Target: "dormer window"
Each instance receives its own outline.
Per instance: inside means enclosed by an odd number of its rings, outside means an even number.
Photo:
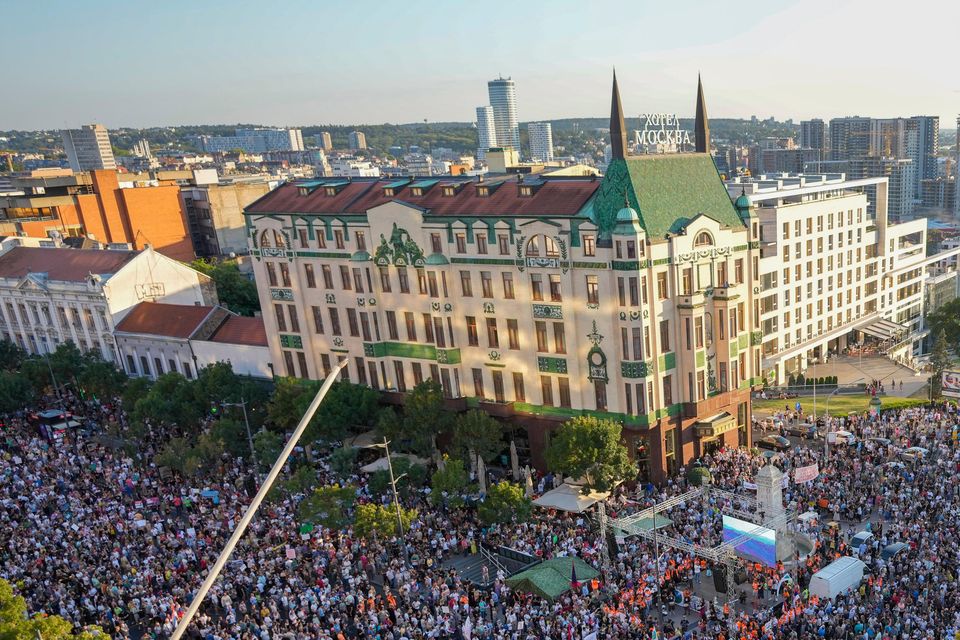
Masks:
[[[713,245],[713,238],[708,232],[704,231],[698,234],[695,238],[694,245],[696,247],[705,247]]]
[[[489,187],[485,186],[478,186],[476,189],[476,195],[479,197],[488,197],[490,193]]]
[[[423,188],[419,187],[412,187],[411,190],[411,195],[416,196],[422,196],[423,194]]]
[[[532,197],[533,193],[533,188],[530,186],[524,185],[519,186],[519,195],[522,197]]]
[[[335,196],[337,193],[337,188],[335,187],[326,187],[325,190],[325,195],[328,196]]]
[[[392,187],[385,187],[383,190],[383,195],[386,197],[391,197],[395,196],[395,189]]]
[[[456,193],[456,188],[453,186],[444,186],[442,189],[442,197],[453,197]]]

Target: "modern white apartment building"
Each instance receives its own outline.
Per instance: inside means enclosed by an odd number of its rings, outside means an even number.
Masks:
[[[887,178],[848,179],[844,174],[806,175],[784,174],[735,179],[727,183],[730,194],[748,199],[760,224],[759,281],[754,284],[757,297],[756,320],[763,333],[761,354],[764,374],[769,381],[783,383],[791,373],[808,372],[812,364],[859,342],[876,342],[880,351],[899,361],[908,362],[918,354],[922,340],[923,284],[925,276],[926,219],[891,225],[887,213],[888,183]]]
[[[552,161],[554,156],[553,152],[552,125],[548,122],[538,122],[528,124],[528,130],[531,160],[534,162],[547,162]]]
[[[477,160],[485,160],[487,151],[491,148],[498,146],[496,132],[494,116],[493,110],[491,106],[481,106],[476,108],[478,145],[477,150]]]
[[[120,362],[114,335],[115,327],[133,307],[144,301],[156,301],[187,305],[216,305],[217,301],[215,287],[209,277],[158,253],[149,247],[141,251],[128,251],[31,247],[19,246],[0,255],[0,337],[15,343],[31,354],[53,352],[60,343],[71,341],[84,352],[93,351],[108,361]]]
[[[205,152],[227,152],[238,149],[248,153],[263,153],[271,151],[304,151],[304,145],[301,129],[265,128],[255,128],[253,129],[237,129],[234,136],[201,136],[201,143]]]
[[[520,142],[515,83],[511,78],[499,78],[488,82],[488,94],[494,117],[497,146],[512,148],[520,152]]]
[[[380,169],[368,161],[361,160],[353,156],[341,156],[329,159],[329,166],[334,177],[375,177],[380,176]]]
[[[117,168],[109,136],[106,127],[100,124],[83,125],[80,129],[70,129],[62,131],[62,138],[65,150],[71,169],[75,172],[103,169],[113,170]]]

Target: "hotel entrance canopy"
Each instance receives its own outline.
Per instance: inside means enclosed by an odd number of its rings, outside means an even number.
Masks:
[[[888,340],[893,338],[905,331],[904,327],[888,320],[879,319],[858,328],[858,330],[868,335],[884,340]]]

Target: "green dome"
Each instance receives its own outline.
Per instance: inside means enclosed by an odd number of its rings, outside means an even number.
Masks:
[[[741,195],[737,198],[735,202],[735,206],[738,211],[747,211],[751,208],[751,203],[749,197],[745,194],[745,190],[742,190]]]
[[[618,211],[615,226],[613,231],[613,235],[622,236],[634,236],[642,232],[642,228],[639,215],[633,208],[626,206]]]
[[[427,265],[445,265],[449,264],[449,260],[443,255],[439,253],[433,253],[426,258],[425,263]]]
[[[629,223],[634,221],[639,222],[639,215],[634,209],[628,206],[626,206],[619,210],[616,219],[618,224],[624,222]]]
[[[370,254],[366,251],[360,251],[356,252],[352,254],[350,260],[354,262],[363,262],[371,260]]]

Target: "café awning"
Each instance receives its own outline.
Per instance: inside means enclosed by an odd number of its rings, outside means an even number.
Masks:
[[[888,320],[880,319],[875,320],[868,324],[858,328],[858,330],[866,334],[883,340],[887,340],[895,337],[906,329],[902,326]]]
[[[695,425],[695,431],[698,437],[705,438],[712,438],[717,437],[729,431],[737,430],[737,423],[735,417],[726,412],[723,412],[709,418],[699,421]]]

